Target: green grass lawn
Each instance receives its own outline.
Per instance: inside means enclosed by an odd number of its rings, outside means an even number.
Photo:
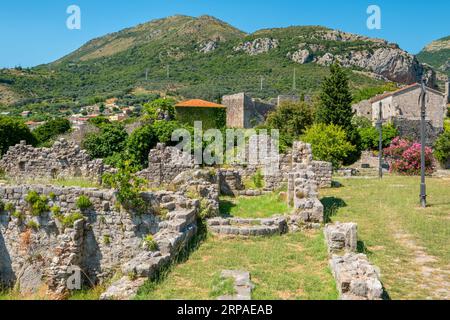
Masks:
[[[226,269],[237,270],[246,270],[250,272],[252,281],[256,286],[252,294],[252,299],[337,299],[337,293],[334,280],[328,268],[327,252],[321,231],[303,234],[299,233],[267,238],[237,239],[208,236],[196,251],[192,253],[186,261],[177,265],[158,281],[148,282],[141,291],[137,299],[163,300],[168,299],[212,299],[216,296],[214,286],[221,271]]]
[[[388,176],[381,181],[377,179],[337,179],[343,184],[343,188],[322,190],[321,194],[323,202],[332,221],[346,222],[350,221],[358,223],[360,246],[368,255],[370,260],[381,269],[382,280],[391,298],[396,299],[413,299],[442,298],[442,290],[450,294],[450,179],[428,179],[428,196],[429,206],[426,210],[419,207],[419,177],[408,177]]]
[[[230,216],[244,218],[266,218],[275,215],[283,215],[289,212],[289,209],[285,201],[280,199],[277,192],[268,194],[257,197],[247,197],[241,196],[236,198],[228,197],[222,197],[220,201],[220,213],[225,216]]]

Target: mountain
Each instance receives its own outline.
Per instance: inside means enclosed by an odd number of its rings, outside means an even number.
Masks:
[[[441,73],[445,74],[450,78],[450,36],[434,41],[425,47],[417,56],[418,60],[422,62],[430,65]]]
[[[155,20],[92,40],[70,54],[52,63],[28,69],[0,69],[0,103],[23,106],[31,104],[61,105],[85,103],[95,97],[119,96],[136,90],[152,92],[163,92],[188,98],[201,98],[215,100],[224,94],[245,91],[258,98],[270,98],[285,93],[310,94],[319,90],[322,79],[328,74],[328,65],[336,60],[349,69],[351,84],[354,90],[383,85],[387,80],[407,84],[417,81],[425,74],[432,84],[434,75],[432,69],[423,67],[416,58],[394,44],[381,39],[374,39],[318,26],[292,27],[260,30],[252,34],[247,34],[222,21],[210,16],[192,17],[178,15],[162,19]],[[295,72],[297,87],[292,85]]]

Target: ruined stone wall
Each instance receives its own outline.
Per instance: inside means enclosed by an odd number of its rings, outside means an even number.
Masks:
[[[393,120],[393,123],[398,130],[401,137],[405,137],[414,141],[421,141],[421,122],[420,118],[412,119],[402,117],[398,117]],[[432,122],[427,119],[425,128],[426,132],[426,144],[429,146],[433,146],[436,140],[443,131],[443,127],[434,127]]]
[[[252,128],[264,121],[269,112],[275,109],[274,105],[257,100],[254,100],[244,93],[238,93],[238,94],[223,96],[222,103],[227,109],[227,127],[232,128]]]
[[[0,282],[6,285],[18,284],[24,293],[33,293],[44,285],[53,293],[62,294],[66,291],[66,280],[70,276],[69,267],[74,266],[81,268],[84,282],[89,285],[112,275],[119,267],[144,251],[143,240],[147,235],[154,235],[161,247],[166,247],[164,234],[181,233],[194,222],[198,206],[193,201],[170,192],[144,193],[142,195],[148,205],[148,213],[139,215],[134,214],[118,207],[115,192],[111,190],[54,187],[50,186],[11,186],[1,185],[0,190],[0,200],[5,204],[12,204],[15,208],[10,212],[0,211]],[[48,210],[37,216],[33,216],[25,197],[32,190],[48,198]],[[88,196],[93,206],[82,212],[84,218],[70,225],[63,225],[61,217],[68,217],[73,213],[80,210],[76,208],[76,201],[81,195]],[[60,208],[60,217],[49,209],[56,206]],[[180,219],[179,211],[184,218]]]
[[[62,138],[54,143],[53,147],[49,148],[35,148],[26,144],[24,141],[17,145],[10,148],[0,161],[0,168],[4,170],[8,176],[14,179],[49,178],[54,179],[64,177],[84,177],[93,179],[100,182],[103,172],[109,168],[103,164],[102,160],[92,160],[87,153],[74,143],[70,143]]]
[[[232,128],[244,128],[244,107],[245,93],[238,93],[238,94],[223,96],[222,100],[222,104],[227,107],[227,127]]]
[[[193,159],[191,155],[182,152],[174,147],[168,147],[164,144],[159,143],[156,148],[151,150],[149,154],[149,163],[148,168],[138,173],[137,175],[147,180],[151,186],[158,187],[165,184],[170,184],[178,175],[195,167]]]

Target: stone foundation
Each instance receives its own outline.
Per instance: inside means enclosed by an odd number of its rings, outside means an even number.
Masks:
[[[286,218],[282,217],[273,217],[275,218],[264,219],[260,219],[224,218],[218,218],[210,219],[207,221],[209,229],[212,233],[224,235],[243,236],[269,236],[277,234],[279,235],[287,232],[287,225]]]

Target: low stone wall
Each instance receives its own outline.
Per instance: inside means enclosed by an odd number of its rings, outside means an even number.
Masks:
[[[0,161],[0,169],[3,169],[8,176],[19,181],[24,179],[37,178],[49,178],[54,179],[68,177],[84,177],[93,179],[101,183],[101,175],[110,168],[104,165],[102,160],[93,160],[87,153],[78,146],[63,139],[59,139],[51,148],[35,148],[28,145],[23,141],[19,144],[10,148]]]
[[[43,285],[53,294],[61,295],[67,292],[66,282],[70,275],[70,268],[75,267],[82,270],[82,280],[89,285],[105,279],[112,275],[119,267],[140,255],[148,253],[143,244],[146,237],[152,234],[163,256],[173,252],[172,248],[177,247],[175,239],[191,236],[195,226],[195,218],[199,208],[199,201],[187,199],[182,195],[170,192],[145,193],[141,194],[149,208],[147,213],[138,215],[124,210],[116,205],[117,201],[115,192],[111,190],[72,188],[63,188],[51,186],[14,186],[0,185],[0,200],[9,207],[13,206],[14,210],[0,212],[0,282],[9,286],[16,284],[26,293],[37,292]],[[47,196],[47,207],[38,216],[34,216],[25,198],[30,191],[35,191],[41,196]],[[63,225],[63,218],[71,217],[76,210],[76,201],[81,196],[89,197],[92,207],[83,211],[71,224]],[[58,207],[60,212],[48,210]]]
[[[347,255],[341,256],[334,255],[330,261],[330,267],[335,278],[340,296],[342,300],[381,300],[383,296],[383,287],[379,279],[379,275],[376,269],[370,263],[365,255],[363,254],[348,253]]]
[[[275,218],[261,219],[253,219],[231,218],[215,218],[207,220],[208,227],[210,231],[216,234],[239,236],[269,236],[277,234],[282,234],[287,232],[287,225],[286,218],[282,217],[273,217]]]
[[[342,300],[379,300],[383,299],[384,289],[379,279],[380,275],[378,269],[370,263],[366,255],[356,253],[357,249],[357,225],[354,223],[341,223],[337,222],[336,224],[330,224],[325,227],[324,233],[329,253],[332,254],[331,258],[329,262],[332,273],[336,281],[337,288]],[[345,253],[341,256],[337,253]]]

